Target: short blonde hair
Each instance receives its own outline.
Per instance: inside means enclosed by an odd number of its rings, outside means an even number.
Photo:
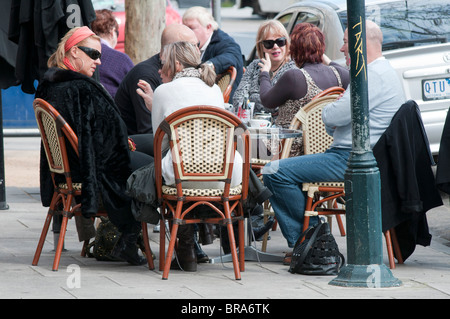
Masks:
[[[217,30],[219,27],[218,23],[217,23],[212,15],[206,8],[199,6],[195,6],[190,8],[183,14],[182,20],[184,24],[186,20],[195,19],[197,19],[199,22],[203,27],[207,27],[208,24],[211,24],[213,30]]]
[[[276,20],[268,20],[263,22],[258,29],[256,39],[256,48],[259,58],[264,58],[264,53],[262,41],[267,39],[268,35],[274,35],[278,37],[282,37],[286,38],[286,49],[285,58],[287,62],[289,60],[290,48],[290,39],[289,35],[284,26],[280,21]]]
[[[212,86],[215,84],[216,74],[212,67],[201,62],[200,53],[197,46],[189,42],[181,41],[168,44],[164,47],[163,56],[165,60],[161,70],[166,74],[169,74],[173,77],[176,73],[176,63],[177,61],[182,65],[183,69],[190,68],[201,69],[201,78],[208,86]]]

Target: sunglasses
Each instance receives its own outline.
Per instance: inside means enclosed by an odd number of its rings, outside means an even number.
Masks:
[[[282,37],[275,40],[265,40],[261,41],[263,45],[266,49],[271,49],[273,48],[276,43],[277,45],[277,46],[281,48],[281,47],[285,46],[287,41],[285,37]]]
[[[96,60],[100,58],[102,53],[97,50],[92,48],[82,46],[78,46],[78,48],[82,51],[93,60]]]

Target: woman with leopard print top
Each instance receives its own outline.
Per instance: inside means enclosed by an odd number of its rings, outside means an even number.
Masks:
[[[313,97],[322,91],[330,87],[337,86],[347,88],[350,78],[348,69],[330,61],[324,54],[325,50],[325,45],[324,36],[320,29],[314,25],[309,23],[301,23],[296,26],[291,35],[291,56],[295,62],[298,68],[289,70],[284,73],[274,86],[271,82],[270,77],[271,61],[268,55],[260,63],[261,68],[260,79],[260,97],[263,104],[266,108],[274,109],[278,108],[278,115],[275,121],[275,125],[279,127],[288,128],[292,120],[299,109],[311,101]],[[292,145],[290,156],[297,156],[303,154],[302,138],[297,138]]]

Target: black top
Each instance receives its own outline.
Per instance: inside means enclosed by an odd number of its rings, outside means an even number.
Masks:
[[[218,74],[224,73],[230,66],[235,66],[237,73],[230,97],[230,101],[233,98],[234,92],[238,86],[243,74],[243,56],[240,47],[231,36],[219,29],[213,32],[211,40],[202,57],[202,62],[209,61],[214,64],[215,72]]]
[[[142,134],[153,134],[151,113],[147,108],[143,99],[135,92],[138,88],[137,84],[140,79],[147,81],[151,86],[154,91],[163,82],[158,72],[161,67],[162,67],[159,53],[150,58],[134,66],[127,74],[122,81],[116,93],[115,98],[116,105],[118,106],[122,118],[126,124],[129,135]]]
[[[382,228],[383,232],[395,227],[396,234],[402,255],[404,261],[412,254],[417,244],[425,246],[429,245],[431,240],[426,219],[426,211],[443,204],[435,182],[432,167],[433,161],[418,106],[414,101],[410,100],[401,106],[394,116],[389,126],[373,148],[373,153],[376,159],[380,173],[381,187]]]
[[[131,213],[131,200],[125,193],[127,179],[131,173],[127,134],[125,125],[119,115],[117,107],[108,92],[96,81],[82,74],[68,70],[52,68],[46,72],[43,80],[37,88],[36,96],[45,100],[57,109],[73,130],[78,137],[78,143],[79,158],[71,148],[67,149],[73,181],[83,183],[83,191],[81,196],[82,212],[87,217],[98,212],[99,205],[98,199],[100,194],[104,205],[112,222],[122,230],[136,222]],[[44,206],[48,206],[49,202],[53,193],[52,182],[45,157],[41,156],[41,168],[40,172],[41,190],[41,199]]]
[[[294,68],[289,70],[284,73],[273,87],[270,82],[270,77],[268,72],[261,72],[260,79],[260,96],[263,105],[268,108],[275,108],[280,106],[289,100],[297,100],[302,98],[306,95],[308,88],[307,82],[303,72],[299,69]],[[323,90],[335,86],[339,86],[338,80],[334,72],[330,67],[320,63],[312,64],[307,62],[302,68],[306,70],[318,87]],[[329,65],[334,67],[340,75],[342,83],[342,87],[346,89],[350,81],[350,78],[348,69],[333,62]]]

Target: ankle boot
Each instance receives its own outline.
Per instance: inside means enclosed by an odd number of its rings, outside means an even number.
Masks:
[[[270,217],[268,221],[266,223],[259,227],[255,227],[253,228],[253,232],[254,236],[252,238],[254,237],[256,241],[262,241],[263,239],[264,234],[269,231],[272,227],[275,221],[273,217]]]
[[[124,232],[121,237],[112,250],[111,255],[114,258],[123,260],[127,262],[132,265],[142,265],[148,262],[146,258],[139,255],[138,252],[138,247],[137,243],[138,237],[138,233],[134,232]]]
[[[180,269],[185,271],[194,272],[197,270],[197,260],[195,251],[194,236],[194,228],[192,224],[186,225],[180,225],[177,235],[178,239],[178,242],[176,250],[176,258],[172,262],[171,269]]]
[[[199,237],[199,242],[203,245],[207,245],[212,244],[215,236],[214,235],[214,225],[212,224],[199,224],[199,233],[198,231]]]
[[[197,263],[205,263],[209,261],[209,259],[208,255],[204,252],[199,243],[198,240],[197,232],[194,232],[194,245],[197,261]]]

